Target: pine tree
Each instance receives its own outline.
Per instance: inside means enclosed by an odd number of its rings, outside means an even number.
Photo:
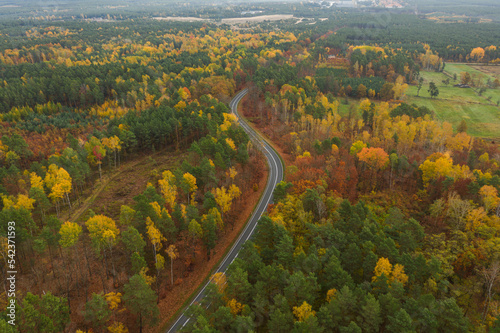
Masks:
[[[91,298],[85,305],[85,309],[83,313],[86,322],[90,324],[94,328],[100,332],[102,332],[102,330],[110,318],[111,316],[111,312],[108,306],[106,299],[103,294],[99,294],[93,293]]]
[[[123,298],[127,308],[129,310],[134,314],[138,316],[139,326],[139,332],[142,332],[143,325],[147,325],[151,326],[157,323],[159,316],[159,310],[156,304],[156,296],[154,292],[146,282],[142,276],[136,274],[130,278],[129,283],[125,284],[124,289],[124,294]]]

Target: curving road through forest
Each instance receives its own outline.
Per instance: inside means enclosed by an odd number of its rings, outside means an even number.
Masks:
[[[247,94],[248,90],[244,89],[237,94],[232,100],[229,105],[232,111],[237,117],[240,125],[246,132],[252,141],[262,152],[266,157],[269,168],[269,173],[266,187],[259,202],[253,212],[253,213],[243,231],[217,269],[214,273],[225,272],[229,266],[237,256],[242,246],[253,234],[256,228],[258,221],[267,208],[268,204],[272,202],[272,196],[274,189],[279,182],[283,179],[284,171],[280,157],[272,147],[266,142],[264,138],[249,126],[246,122],[238,113],[237,107],[242,98]],[[183,328],[190,320],[185,314],[186,308],[166,333],[173,333]],[[211,281],[209,281],[199,292],[189,305],[188,307],[197,302],[199,303],[205,295],[205,290]]]

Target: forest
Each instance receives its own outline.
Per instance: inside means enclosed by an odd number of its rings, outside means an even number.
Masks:
[[[0,295],[0,332],[165,332],[183,310],[199,287],[210,280],[205,299],[184,312],[190,319],[183,332],[500,332],[500,257],[500,160],[499,137],[470,135],[475,117],[441,121],[450,101],[466,90],[476,104],[496,110],[491,126],[500,126],[497,102],[481,99],[483,94],[498,94],[500,83],[496,69],[500,61],[499,30],[496,22],[439,23],[406,10],[390,13],[383,22],[378,11],[331,9],[322,12],[306,4],[240,4],[221,11],[227,18],[243,9],[275,10],[317,20],[314,25],[288,20],[227,25],[210,16],[210,6],[176,8],[169,14],[204,15],[215,21],[183,22],[153,20],[154,11],[112,8],[117,18],[97,8],[82,12],[77,5],[69,1],[70,9],[58,16],[3,16],[0,22],[0,250],[0,273],[4,288]],[[274,188],[273,199],[254,234],[225,273],[211,274],[244,226],[265,186],[268,170],[258,144],[247,135],[227,106],[236,93],[248,88],[239,112],[270,142],[285,162],[285,179]],[[16,326],[11,325],[8,277],[12,261],[17,269],[15,300]],[[468,65],[488,71],[488,79],[468,69]],[[443,108],[431,108],[421,101],[443,103]],[[9,239],[15,229],[15,257]],[[469,88],[447,88],[451,81]],[[94,10],[103,21],[89,20]]]

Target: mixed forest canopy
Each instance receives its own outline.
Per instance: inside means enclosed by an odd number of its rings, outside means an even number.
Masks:
[[[212,280],[204,301],[189,308],[186,332],[280,331],[313,332],[495,332],[499,330],[500,152],[500,106],[500,25],[489,15],[498,9],[495,3],[485,0],[469,12],[467,2],[407,1],[402,9],[388,10],[380,7],[322,8],[316,3],[233,3],[220,7],[201,1],[181,5],[90,2],[85,6],[73,0],[57,6],[20,8],[6,2],[0,15],[0,245],[2,282],[8,272],[8,221],[15,221],[18,277],[16,328],[7,324],[7,293],[0,293],[0,332],[109,332],[164,331],[188,297],[206,277]],[[286,163],[285,179],[274,188],[274,199],[252,237],[225,274],[209,275],[237,234],[265,186],[266,167],[258,146],[238,124],[227,103],[241,89],[248,88],[239,110],[270,141]],[[222,19],[275,14],[286,15],[283,20],[226,21]],[[163,20],[173,15],[201,19],[190,22]]]

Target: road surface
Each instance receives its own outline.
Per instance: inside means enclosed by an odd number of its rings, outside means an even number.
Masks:
[[[234,260],[237,256],[242,246],[253,234],[256,228],[258,221],[267,208],[268,204],[272,202],[272,195],[275,187],[283,178],[283,166],[278,155],[263,138],[248,125],[240,116],[237,109],[238,104],[247,93],[247,89],[239,92],[232,100],[229,105],[232,111],[237,117],[240,125],[247,133],[256,146],[259,147],[266,157],[269,167],[269,174],[267,184],[259,202],[247,224],[237,240],[220,265],[214,273],[226,271],[228,267]],[[189,318],[184,315],[186,308],[180,316],[166,333],[176,332],[185,326],[189,322]],[[205,295],[205,291],[210,281],[209,281],[195,297],[188,307],[197,302],[199,303]]]

